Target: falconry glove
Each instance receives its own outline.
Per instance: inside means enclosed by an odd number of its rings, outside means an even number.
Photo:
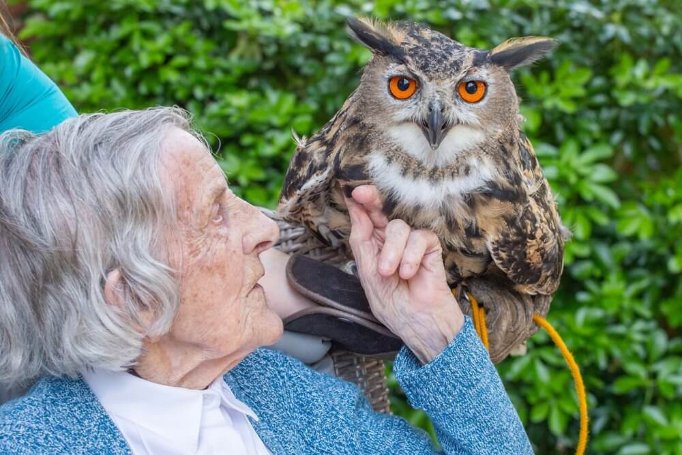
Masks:
[[[349,274],[334,266],[302,255],[292,255],[287,264],[286,273],[288,281],[296,291],[319,305],[316,307],[302,310],[284,319],[285,330],[328,338],[336,346],[348,351],[360,354],[383,357],[391,357],[402,347],[402,341],[392,333],[373,316],[359,280],[355,275]]]

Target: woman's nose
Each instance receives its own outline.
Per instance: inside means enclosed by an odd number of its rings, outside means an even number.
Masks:
[[[270,248],[276,243],[279,238],[279,228],[277,224],[254,207],[248,204],[248,225],[245,230],[245,234],[243,238],[243,248],[245,253],[248,254],[255,252],[258,254]]]

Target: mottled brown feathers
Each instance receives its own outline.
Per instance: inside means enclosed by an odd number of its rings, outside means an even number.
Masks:
[[[556,41],[550,38],[533,36],[535,37],[529,37],[515,38],[508,40],[494,48],[490,53],[489,57],[492,62],[509,70],[530,64],[542,58],[552,51],[556,46]]]
[[[441,241],[450,285],[468,287],[488,311],[493,343],[492,357],[500,361],[511,349],[507,344],[521,342],[534,331],[532,312],[546,313],[552,295],[558,287],[563,264],[564,231],[550,190],[528,138],[520,131],[518,101],[508,70],[541,57],[555,45],[547,38],[533,37],[507,41],[490,51],[469,48],[423,26],[410,23],[381,24],[362,19],[352,19],[347,22],[353,36],[375,53],[365,68],[360,85],[334,117],[315,136],[301,140],[289,165],[278,210],[286,219],[304,224],[326,242],[347,247],[350,224],[343,197],[359,184],[374,183],[383,197],[385,214],[390,218],[402,218],[414,227],[434,230]],[[388,93],[387,79],[398,74],[418,81],[419,88],[413,97],[400,102]],[[447,131],[441,144],[431,147],[421,130],[434,109],[440,109]],[[471,80],[482,80],[488,88],[484,100],[473,105],[457,98],[457,83]]]
[[[395,28],[367,18],[356,18],[352,17],[347,20],[349,35],[359,43],[365,46],[375,53],[388,56],[400,61],[404,60],[405,51],[400,45],[402,37]]]

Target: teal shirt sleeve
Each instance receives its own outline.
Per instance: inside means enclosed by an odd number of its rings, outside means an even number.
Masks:
[[[49,130],[64,120],[77,115],[76,111],[56,85],[26,57],[21,53],[11,40],[0,34],[0,132],[15,128],[25,129],[37,133],[41,133]]]

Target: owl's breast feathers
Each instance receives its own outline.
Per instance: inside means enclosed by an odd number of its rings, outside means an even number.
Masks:
[[[563,264],[563,239],[562,228],[553,198],[530,143],[524,135],[517,132],[495,142],[493,151],[485,158],[476,153],[461,158],[449,166],[427,166],[363,122],[345,107],[317,134],[310,139],[301,141],[291,162],[279,206],[280,213],[288,219],[302,223],[327,242],[346,241],[351,228],[342,194],[360,184],[375,183],[384,199],[384,211],[390,219],[401,218],[414,227],[431,229],[437,234],[443,245],[445,262],[450,271],[451,283],[470,277],[489,274],[504,275],[516,290],[525,294],[552,294],[558,286]]]
[[[429,166],[404,151],[392,149],[383,142],[381,153],[375,152],[369,155],[367,167],[372,182],[376,184],[384,198],[384,210],[390,219],[400,218],[417,228],[426,228],[435,232],[441,241],[451,284],[455,284],[470,277],[486,275],[504,276],[516,290],[525,294],[552,294],[558,286],[563,264],[563,233],[553,197],[528,139],[517,131],[486,142],[481,147],[462,154],[446,166]]]

